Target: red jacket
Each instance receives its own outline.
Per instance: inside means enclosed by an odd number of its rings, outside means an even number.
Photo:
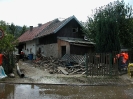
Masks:
[[[114,60],[115,63],[117,57],[118,59],[121,55],[123,58],[122,62],[125,63],[127,62],[125,61],[127,61],[129,57],[128,58],[128,53],[119,53],[121,54],[117,54],[115,59]]]

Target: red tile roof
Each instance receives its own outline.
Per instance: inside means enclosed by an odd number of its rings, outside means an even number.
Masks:
[[[37,37],[40,37],[51,34],[52,33],[54,33],[54,29],[55,30],[65,21],[57,21],[59,22],[54,22],[41,32],[39,33]]]
[[[19,42],[24,42],[32,40],[43,30],[46,28],[48,27],[46,26],[48,26],[53,22],[51,21],[49,22],[48,22],[44,24],[43,24],[39,27],[40,26],[36,27],[33,27],[32,32],[30,29],[24,33],[18,38]]]
[[[30,31],[30,29],[18,38],[19,42],[23,42],[32,40],[36,38],[40,37],[54,33],[56,33],[58,31],[65,25],[73,19],[75,19],[80,25],[80,23],[76,18],[75,16],[72,16],[62,21],[60,21],[57,19],[54,20],[46,23],[41,26],[42,27],[36,27],[32,29],[34,30]]]

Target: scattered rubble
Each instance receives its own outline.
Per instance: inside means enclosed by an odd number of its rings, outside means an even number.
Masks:
[[[49,71],[50,74],[62,74],[66,75],[79,74],[84,74],[86,69],[84,64],[85,64],[83,61],[78,63],[78,62],[73,61],[72,63],[72,61],[68,61],[68,59],[62,60],[64,59],[58,59],[51,57],[42,57],[44,58],[40,57],[42,58],[37,58],[37,59],[33,61],[33,65],[34,67]]]

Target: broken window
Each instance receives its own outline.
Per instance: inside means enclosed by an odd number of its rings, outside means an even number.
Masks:
[[[78,32],[78,28],[72,28],[72,32],[74,33]]]

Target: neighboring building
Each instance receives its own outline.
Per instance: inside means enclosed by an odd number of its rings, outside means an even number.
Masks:
[[[28,31],[27,31],[22,35],[18,38],[19,42],[19,47],[18,45],[19,52],[18,52],[19,54],[22,49],[24,51],[26,55],[31,54],[32,54],[35,56],[37,51],[40,50],[42,54],[48,57],[51,56],[58,58],[61,58],[63,55],[68,54],[72,54],[83,55],[86,53],[94,51],[94,43],[92,42],[90,42],[85,39],[84,40],[84,35],[82,31],[82,26],[78,20],[77,20],[75,16],[72,16],[68,18],[62,21],[61,21],[57,19],[53,20],[41,25],[40,23],[38,26],[39,27],[32,27],[32,25]]]

